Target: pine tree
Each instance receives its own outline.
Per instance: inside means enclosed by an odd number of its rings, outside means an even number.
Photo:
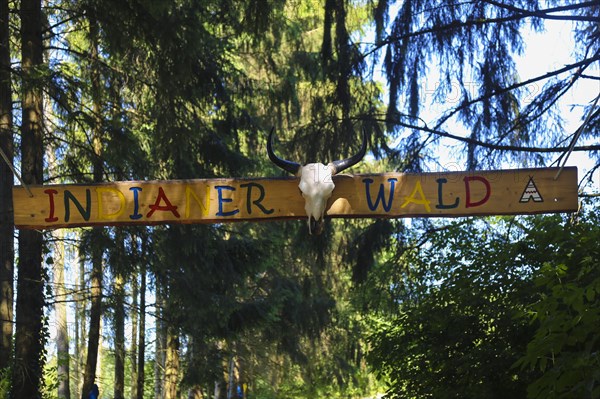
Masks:
[[[82,394],[86,395],[91,389],[96,377],[97,369],[97,363],[100,349],[101,322],[102,313],[103,263],[104,232],[101,227],[94,227],[90,235],[92,251],[91,298],[90,322],[86,362]],[[93,181],[98,183],[103,181],[104,168],[102,155],[103,147],[103,126],[101,97],[101,78],[99,68],[99,27],[97,21],[92,17],[89,21],[89,36],[92,62],[91,67],[90,79],[92,102],[92,140],[93,152],[92,167]]]
[[[140,311],[139,326],[139,330],[137,368],[137,378],[135,391],[137,396],[133,399],[143,399],[144,395],[145,369],[145,356],[146,334],[146,298],[145,300],[147,286],[146,269],[143,263],[140,267],[140,296],[139,307]]]
[[[22,230],[19,234],[19,258],[17,288],[14,364],[12,374],[11,398],[40,398],[43,366],[43,348],[44,342],[43,329],[44,284],[45,278],[42,263],[43,237],[41,232],[33,230]],[[20,17],[21,21],[22,85],[21,167],[24,184],[43,184],[43,99],[42,95],[43,57],[41,0],[23,0],[21,4]]]
[[[440,138],[452,139],[458,143],[468,169],[493,167],[503,160],[538,162],[547,153],[564,151],[564,146],[554,147],[568,139],[571,132],[563,133],[560,120],[555,113],[556,105],[576,83],[593,82],[594,78],[585,72],[600,59],[598,35],[594,26],[600,12],[598,5],[593,2],[572,3],[563,1],[548,3],[535,0],[523,0],[509,3],[491,0],[457,3],[449,3],[437,0],[403,2],[394,20],[386,25],[392,1],[381,0],[377,8],[376,19],[378,41],[366,54],[372,54],[385,50],[384,66],[389,88],[388,109],[384,118],[391,132],[405,133],[397,149],[405,156],[407,170],[421,170],[423,161],[436,156],[429,151]],[[522,81],[516,70],[515,56],[524,50],[524,32],[528,29],[538,32],[543,30],[545,22],[551,20],[571,21],[579,45],[575,52],[576,62],[557,69],[548,68],[547,72]],[[431,88],[433,96],[444,107],[432,122],[426,123],[419,119],[423,111],[424,84],[431,68],[437,69],[435,88]],[[442,102],[453,90],[459,92],[457,101]],[[539,89],[533,96],[525,89],[532,84]],[[583,146],[577,150],[591,150]]]
[[[14,232],[12,208],[12,190],[14,177],[8,164],[13,164],[13,140],[11,70],[9,17],[10,9],[8,0],[1,0],[0,5],[0,150],[3,155],[0,161],[0,335],[0,371],[10,367],[12,357],[13,316],[14,297],[13,293],[14,255]]]
[[[65,253],[64,232],[58,231],[55,235],[54,255],[53,259],[54,269],[53,279],[54,283],[54,292],[56,299],[55,307],[56,327],[56,352],[57,362],[58,394],[58,398],[71,398],[70,387],[70,360],[69,341],[67,313],[67,292],[65,286]]]
[[[130,313],[131,327],[131,343],[129,349],[130,369],[131,399],[137,399],[138,369],[138,362],[139,350],[138,346],[139,330],[139,325],[141,309],[139,301],[140,294],[139,293],[139,278],[139,266],[136,258],[137,254],[137,251],[133,251],[136,255],[132,255],[133,261],[136,267],[131,277],[131,309]],[[137,245],[135,235],[132,238],[132,249]]]
[[[115,399],[124,399],[125,379],[125,332],[124,285],[124,276],[120,274],[116,274],[114,283],[115,309],[114,323],[115,359],[114,390],[113,395]]]

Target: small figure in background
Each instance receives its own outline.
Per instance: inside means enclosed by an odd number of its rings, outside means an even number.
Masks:
[[[88,399],[98,399],[99,397],[99,389],[97,384],[94,384],[89,394]]]

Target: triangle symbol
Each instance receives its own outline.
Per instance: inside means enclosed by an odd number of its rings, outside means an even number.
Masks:
[[[543,202],[543,199],[536,186],[533,180],[533,177],[530,176],[529,180],[522,194],[519,202],[526,203],[532,200],[535,202]]]

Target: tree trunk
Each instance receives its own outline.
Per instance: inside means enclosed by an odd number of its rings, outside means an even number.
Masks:
[[[124,298],[124,277],[120,272],[115,277],[114,289],[115,301],[115,311],[114,318],[115,328],[114,332],[115,348],[115,359],[114,382],[114,391],[113,395],[115,399],[124,399],[125,377],[125,321]]]
[[[165,399],[175,399],[179,397],[178,393],[179,383],[179,368],[180,364],[179,351],[179,336],[177,330],[174,326],[169,326],[167,330],[167,346],[166,351],[165,374]]]
[[[191,334],[188,338],[187,346],[186,359],[187,363],[191,365],[196,364],[198,360],[200,355],[197,353],[199,352],[198,347],[199,346]],[[200,383],[195,382],[189,389],[188,392],[187,399],[203,399],[204,397]]]
[[[0,371],[10,366],[12,355],[13,311],[14,249],[13,205],[12,201],[13,175],[6,161],[13,163],[12,101],[11,96],[10,47],[9,46],[9,0],[0,0],[0,148],[8,159],[6,160],[0,158],[0,335]]]
[[[75,305],[74,320],[74,344],[75,352],[73,358],[73,365],[71,377],[72,377],[72,390],[75,394],[75,399],[81,396],[79,391],[80,381],[80,347],[80,336],[79,332],[80,324],[79,305],[77,297],[77,292],[74,296]]]
[[[88,337],[87,354],[84,373],[82,392],[82,398],[87,399],[86,396],[90,391],[95,380],[98,357],[98,352],[101,328],[100,324],[102,311],[102,249],[95,244],[92,249],[92,264],[91,287],[91,296],[90,317]],[[102,233],[96,230],[101,228],[93,228],[93,234],[98,235]]]
[[[59,399],[71,399],[70,386],[70,363],[69,342],[67,312],[67,295],[65,283],[65,235],[64,230],[60,229],[53,232],[53,263],[54,267],[53,276],[55,305],[56,345],[57,369],[57,378],[58,382],[57,393]],[[57,164],[55,153],[56,148],[49,146],[47,150],[46,155],[48,162],[48,174],[52,176],[54,173],[51,166]],[[52,105],[46,102],[46,106],[50,109]]]
[[[71,399],[70,388],[70,370],[69,365],[70,361],[69,346],[69,341],[67,323],[67,314],[65,282],[64,274],[65,260],[64,235],[61,229],[55,233],[56,243],[54,253],[54,279],[56,303],[55,307],[57,335],[56,343],[57,351],[57,356],[58,398],[67,399]]]
[[[164,315],[164,295],[163,290],[165,289],[161,286],[159,281],[157,281],[156,294],[156,317],[155,321],[156,325],[156,339],[155,362],[155,371],[154,369],[155,376],[154,387],[155,399],[162,399],[163,397],[165,361],[166,345],[166,338],[165,323],[163,319]]]
[[[87,395],[91,389],[95,380],[100,334],[100,328],[102,312],[102,302],[103,248],[102,239],[103,229],[95,226],[92,230],[92,237],[91,241],[92,251],[91,301],[88,347],[82,395]],[[99,56],[98,47],[98,39],[99,35],[97,23],[90,18],[90,30],[89,34],[91,46],[91,72],[92,106],[94,123],[92,127],[93,161],[93,180],[98,183],[102,181],[103,171],[102,158],[102,139],[101,102],[100,98],[101,86],[98,60]]]
[[[187,399],[202,399],[205,397],[204,396],[200,387],[201,386],[195,386],[189,390],[188,393]]]
[[[114,266],[115,271],[114,290],[115,309],[114,314],[114,326],[115,358],[114,381],[114,391],[113,395],[115,399],[124,399],[125,377],[125,309],[124,310],[125,283],[123,273],[123,263],[125,258],[124,237],[122,228],[117,228],[115,235],[115,239],[117,248],[116,263]]]
[[[145,375],[144,371],[145,359],[145,311],[146,303],[145,299],[146,289],[146,268],[144,263],[142,262],[140,271],[141,277],[140,285],[139,316],[139,326],[138,361],[137,382],[137,386],[136,390],[137,394],[137,399],[144,399],[144,385]]]
[[[136,270],[133,274],[131,281],[131,294],[132,300],[130,316],[131,322],[131,345],[129,350],[131,367],[131,399],[137,399],[138,367],[137,361],[138,351],[138,338],[139,304],[138,300],[139,290],[138,272]],[[135,237],[133,237],[132,249],[136,246]],[[137,259],[134,251],[133,259]]]
[[[103,340],[102,331],[103,325],[103,321],[101,317],[100,322],[100,333],[98,341],[98,350],[96,368],[96,377],[101,377],[102,375],[103,363],[104,359]],[[100,390],[102,390],[102,386],[97,380],[97,385],[99,385]],[[108,396],[105,392],[104,396]]]
[[[232,399],[235,391],[234,389],[235,381],[235,361],[234,356],[231,356],[228,367],[228,374],[227,395],[227,399]]]
[[[19,264],[17,284],[16,322],[15,337],[15,352],[11,393],[12,398],[39,398],[43,364],[43,326],[44,280],[42,265],[42,254],[43,238],[40,232],[33,230],[21,230],[19,236]],[[21,168],[24,184],[43,184],[43,101],[41,84],[33,78],[43,63],[41,0],[21,0],[22,83],[22,107]]]
[[[79,277],[76,299],[76,308],[75,312],[76,320],[76,335],[75,342],[76,348],[75,363],[77,372],[74,369],[75,383],[75,397],[81,397],[83,394],[82,390],[83,384],[83,378],[86,356],[87,356],[85,342],[85,337],[87,337],[87,331],[85,310],[87,301],[84,293],[86,289],[85,274],[85,256],[80,247],[77,247],[78,252],[79,270],[78,279]]]

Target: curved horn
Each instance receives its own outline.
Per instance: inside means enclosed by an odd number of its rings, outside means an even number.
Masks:
[[[349,158],[340,160],[333,161],[331,164],[333,166],[334,170],[333,174],[336,174],[358,163],[364,157],[366,153],[367,143],[367,134],[365,130],[363,130],[363,137],[362,146],[359,152]]]
[[[292,174],[296,175],[299,170],[301,166],[300,164],[283,159],[278,157],[273,151],[272,145],[272,141],[274,130],[274,128],[272,128],[269,134],[267,145],[267,150],[269,158],[273,163],[282,169]]]

